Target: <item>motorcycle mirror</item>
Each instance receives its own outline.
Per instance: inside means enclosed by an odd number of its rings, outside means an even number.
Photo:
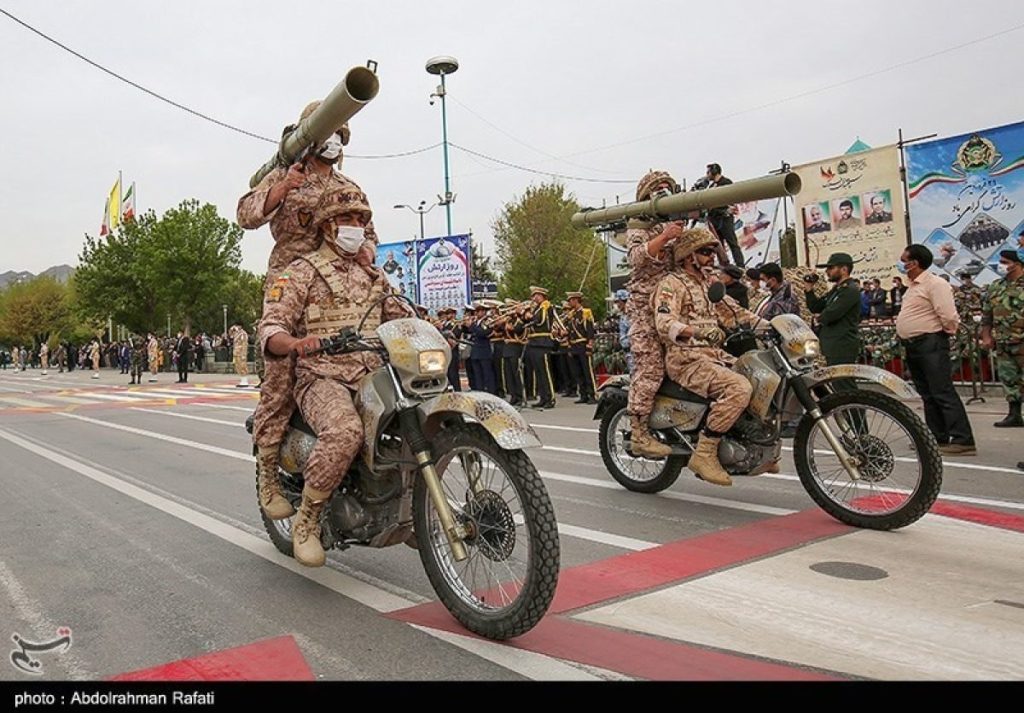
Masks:
[[[716,282],[710,286],[708,290],[708,298],[712,303],[716,303],[720,302],[724,299],[726,292],[724,284],[720,282]]]

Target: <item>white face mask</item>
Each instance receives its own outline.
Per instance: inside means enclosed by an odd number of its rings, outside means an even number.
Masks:
[[[1009,267],[1008,265],[999,262],[996,266],[996,270],[998,274],[1002,277],[1006,277],[1008,273]]]
[[[354,226],[339,226],[335,242],[339,249],[343,252],[350,255],[356,254],[363,243],[365,239],[365,228]]]
[[[336,133],[328,137],[317,154],[321,158],[327,161],[335,161],[342,155],[342,143],[340,135]]]

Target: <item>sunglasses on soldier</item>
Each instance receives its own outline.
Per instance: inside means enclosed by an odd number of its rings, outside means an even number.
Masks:
[[[698,254],[702,256],[709,257],[715,255],[717,252],[714,247],[704,247],[694,251]]]

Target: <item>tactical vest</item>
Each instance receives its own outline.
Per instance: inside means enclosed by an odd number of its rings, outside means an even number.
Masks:
[[[303,317],[306,335],[332,335],[347,327],[356,328],[359,324],[370,305],[383,297],[385,279],[374,280],[368,294],[362,297],[354,297],[342,276],[331,262],[337,256],[329,246],[324,245],[318,250],[304,256],[330,288],[332,295],[315,303],[306,306]],[[379,305],[366,316],[361,333],[364,336],[376,336],[376,328],[380,325],[383,305]]]

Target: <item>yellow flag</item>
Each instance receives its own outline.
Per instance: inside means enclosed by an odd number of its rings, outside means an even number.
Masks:
[[[112,188],[105,205],[104,221],[99,235],[103,236],[113,231],[121,221],[121,180],[120,175]]]

